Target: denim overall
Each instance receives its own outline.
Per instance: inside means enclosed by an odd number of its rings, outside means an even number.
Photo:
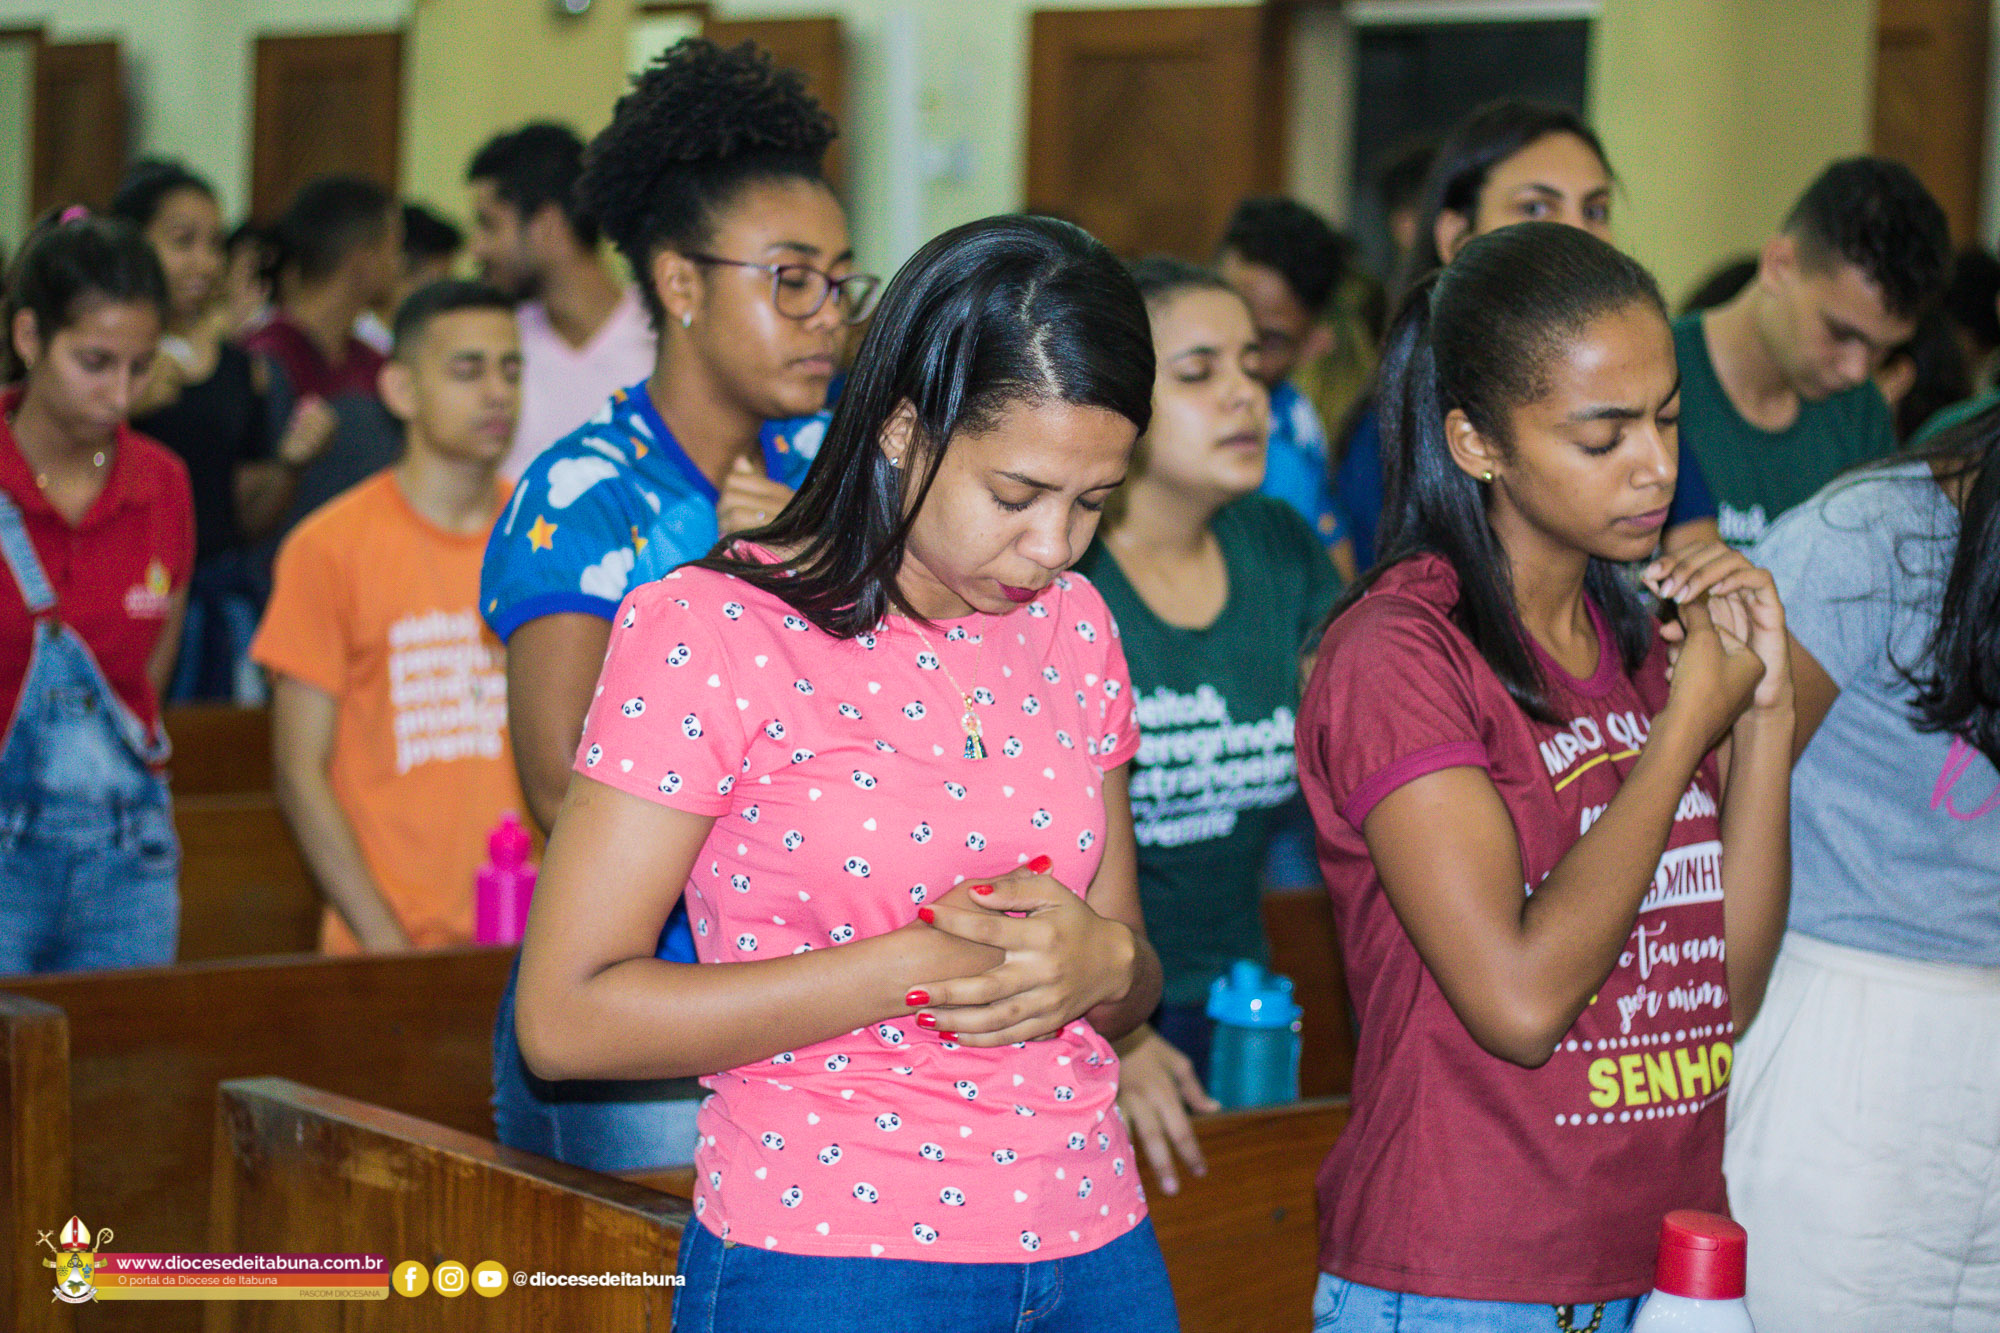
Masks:
[[[0,557],[34,621],[34,641],[17,708],[0,749],[0,975],[171,964],[177,944],[179,852],[166,782],[155,769],[170,753],[165,736],[149,737],[145,726],[118,696],[85,642],[55,615],[56,597],[13,500],[0,493]]]

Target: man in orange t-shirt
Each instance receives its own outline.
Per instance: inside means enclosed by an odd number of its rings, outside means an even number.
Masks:
[[[330,954],[460,944],[472,940],[474,883],[489,831],[505,812],[524,809],[507,736],[504,651],[477,614],[479,569],[488,534],[507,498],[496,472],[511,442],[519,405],[520,352],[511,301],[483,284],[441,280],[409,296],[396,316],[394,356],[379,377],[383,401],[406,426],[405,457],[322,507],[295,530],[278,555],[273,593],[251,655],[273,674],[273,742],[277,797],[328,904],[321,945]]]

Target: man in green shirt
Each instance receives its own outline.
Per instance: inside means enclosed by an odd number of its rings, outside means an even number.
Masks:
[[[1944,212],[1907,168],[1881,158],[1863,157],[1835,162],[1812,184],[1759,255],[1756,278],[1727,304],[1677,320],[1673,330],[1682,381],[1681,441],[1691,448],[1717,503],[1721,536],[1735,546],[1750,545],[1783,512],[1808,498],[1840,471],[1895,449],[1891,413],[1870,377],[1891,349],[1911,336],[1919,316],[1944,288],[1952,260]]]

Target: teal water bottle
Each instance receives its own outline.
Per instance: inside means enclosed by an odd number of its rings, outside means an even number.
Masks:
[[[1289,977],[1271,974],[1253,960],[1241,959],[1233,963],[1229,972],[1212,983],[1206,1013],[1216,1024],[1211,1050],[1209,1084],[1210,1095],[1228,1109],[1288,1103],[1298,1098],[1302,1010],[1293,998],[1293,983]]]

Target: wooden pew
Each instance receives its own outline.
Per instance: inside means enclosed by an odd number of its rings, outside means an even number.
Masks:
[[[270,726],[268,710],[211,705],[184,705],[166,709],[163,722],[175,749],[169,768],[177,830],[182,847],[180,944],[177,957],[184,962],[315,950],[323,905],[273,795]]]
[[[507,1148],[452,1129],[278,1078],[225,1082],[217,1103],[209,1251],[216,1252],[376,1253],[393,1266],[412,1258],[431,1268],[444,1259],[558,1273],[674,1272],[681,1230],[691,1219],[686,1199]],[[226,1301],[206,1303],[204,1333],[397,1330],[666,1329],[670,1322],[672,1287],[515,1287],[496,1296],[391,1295],[386,1302],[333,1303]]]
[[[39,1232],[57,1234],[72,1212],[68,1029],[60,1008],[17,996],[0,995],[0,1130],[6,1137],[0,1148],[0,1236],[10,1248],[0,1268],[0,1327],[22,1333],[69,1333],[74,1327],[70,1305],[53,1300],[54,1272],[40,1265],[51,1253],[32,1242]]]
[[[203,1250],[217,1085],[228,1079],[271,1075],[291,1078],[485,1137],[492,1135],[490,1030],[512,958],[511,949],[487,948],[389,956],[272,958],[114,972],[26,977],[0,981],[5,992],[58,1007],[66,1016],[69,1035],[69,1101],[75,1188],[55,1225],[75,1211],[92,1227],[112,1227],[115,1249],[146,1252]],[[201,1323],[198,1303],[121,1302],[102,1306],[91,1324],[108,1329],[194,1329]],[[61,1195],[70,1192],[46,1180],[35,1187]],[[45,1087],[35,1104],[47,1105],[55,1095]]]
[[[1168,1197],[1140,1158],[1149,1209],[1167,1263],[1183,1328],[1190,1333],[1302,1333],[1311,1326],[1311,1303],[1318,1272],[1318,1238],[1315,1181],[1319,1167],[1349,1119],[1349,1104],[1343,1099],[1323,1099],[1196,1117],[1194,1123],[1208,1169],[1202,1178],[1180,1172],[1180,1193]]]
[[[163,710],[163,724],[174,748],[169,767],[176,796],[236,795],[271,791],[273,783],[269,710],[221,704],[180,704]]]
[[[1324,888],[1266,892],[1261,902],[1274,971],[1293,979],[1294,994],[1302,1009],[1301,1095],[1307,1098],[1345,1096],[1351,1089],[1356,1040],[1351,1004],[1335,932],[1331,901]]]

